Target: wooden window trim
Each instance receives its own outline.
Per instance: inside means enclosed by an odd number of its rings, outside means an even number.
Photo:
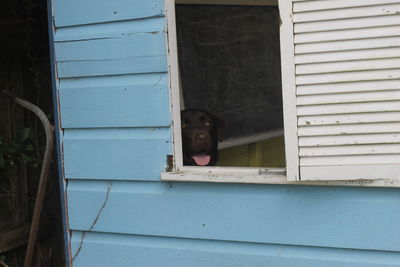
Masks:
[[[165,5],[167,21],[167,32],[168,58],[170,101],[171,101],[173,151],[174,155],[172,171],[161,173],[161,181],[195,182],[237,183],[264,184],[303,185],[332,186],[354,186],[377,187],[400,187],[400,180],[390,179],[378,179],[338,181],[300,181],[293,179],[293,174],[298,174],[298,163],[292,165],[292,169],[271,168],[231,167],[201,167],[183,166],[182,157],[182,149],[180,119],[180,107],[181,105],[179,93],[180,87],[180,82],[178,66],[178,56],[175,13],[175,0],[166,0]],[[285,140],[285,148],[287,155],[293,155],[287,158],[287,161],[293,160],[298,162],[298,153],[293,153],[293,149],[298,149],[296,131],[292,132],[287,121],[291,119],[290,115],[285,115],[285,139],[290,138],[292,140],[290,144]],[[283,90],[295,90],[293,89],[294,77],[288,77],[289,81],[283,85]],[[291,47],[286,47],[283,49],[289,49],[288,55],[283,57],[282,61],[289,60]],[[289,2],[291,7],[291,1],[281,0],[282,3]],[[292,125],[296,125],[297,118]],[[292,16],[289,12],[286,16]],[[288,178],[287,172],[292,178]],[[181,4],[181,0],[176,0]],[[294,112],[291,116],[295,116]],[[281,38],[286,38],[282,35]],[[289,91],[286,94],[291,94]]]
[[[278,4],[278,0],[175,0],[175,4],[186,4],[213,5],[237,5],[256,6],[277,6]]]

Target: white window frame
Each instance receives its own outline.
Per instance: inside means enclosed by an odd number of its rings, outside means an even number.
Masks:
[[[388,179],[353,180],[339,181],[299,181],[299,168],[298,147],[296,105],[296,93],[289,90],[295,90],[295,83],[294,70],[288,71],[285,65],[286,71],[282,71],[282,82],[284,114],[285,147],[287,168],[228,167],[209,167],[183,166],[181,130],[180,108],[182,104],[180,97],[181,84],[179,74],[177,40],[175,13],[175,4],[189,4],[258,5],[277,5],[277,0],[165,0],[165,6],[167,21],[167,33],[169,84],[172,122],[173,159],[171,171],[161,173],[161,181],[168,181],[235,183],[308,185],[347,186],[396,187],[400,187],[400,180]],[[281,12],[281,10],[292,10],[292,0],[279,0],[281,23],[281,52],[281,62],[285,62],[294,68],[294,45],[292,39],[293,25],[290,21],[292,16],[291,12]]]

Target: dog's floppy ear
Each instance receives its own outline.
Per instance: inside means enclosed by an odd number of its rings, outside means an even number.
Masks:
[[[217,116],[212,114],[213,119],[215,124],[217,128],[218,134],[218,140],[221,141],[222,141],[222,135],[223,129],[224,129],[226,125],[225,121],[220,118]]]

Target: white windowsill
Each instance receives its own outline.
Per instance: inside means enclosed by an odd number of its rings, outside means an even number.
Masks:
[[[161,181],[198,182],[231,183],[264,184],[297,185],[333,186],[350,186],[373,187],[400,187],[400,180],[388,179],[362,180],[334,181],[310,181],[288,182],[286,179],[286,174],[285,169],[279,168],[262,168],[240,167],[207,167],[185,166],[180,169],[181,170],[170,172],[165,172],[161,173]]]

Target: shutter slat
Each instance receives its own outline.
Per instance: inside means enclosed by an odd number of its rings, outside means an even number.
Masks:
[[[351,19],[347,19],[324,21],[309,22],[299,23],[295,24],[294,31],[296,33],[303,33],[316,32],[329,31],[349,29],[372,28],[382,26],[390,26],[399,24],[399,15],[394,15],[390,16],[385,16],[371,17]]]
[[[295,54],[316,53],[327,52],[344,51],[353,50],[368,49],[385,48],[400,47],[400,37],[395,37],[373,38],[365,40],[364,39],[356,40],[351,40],[337,41],[314,43],[296,44],[295,49]],[[393,56],[399,56],[394,54]]]
[[[400,47],[400,37],[395,37],[373,38],[366,40],[363,39],[357,40],[331,41],[327,42],[308,43],[302,44],[297,44],[295,47],[295,51],[296,55],[307,54],[311,53],[334,52],[347,51],[351,51],[363,49],[390,48],[395,47]]]
[[[351,29],[331,31],[327,31],[307,33],[300,33],[295,35],[295,44],[310,43],[333,41],[349,40],[368,39],[380,37],[386,37],[399,36],[400,30],[400,26],[396,25],[390,26],[367,28],[357,29]],[[399,15],[397,19],[400,20],[400,16]]]
[[[299,127],[298,132],[298,136],[314,136],[335,135],[339,135],[362,134],[369,133],[373,134],[378,133],[396,133],[400,132],[400,122],[393,122],[391,123],[379,123],[361,124],[339,125],[331,125],[315,126]]]
[[[383,112],[379,113],[373,113],[345,114],[322,115],[310,116],[304,116],[298,117],[298,126],[308,126],[340,124],[352,124],[365,123],[396,122],[400,122],[400,112]]]
[[[384,80],[382,81],[367,81],[343,83],[329,84],[300,85],[297,86],[297,95],[325,94],[337,93],[360,92],[364,92],[386,90],[394,90],[400,88],[400,80]]]
[[[307,115],[314,115],[335,114],[358,113],[382,112],[391,111],[400,111],[400,101],[390,101],[386,102],[373,102],[363,103],[341,104],[328,104],[324,105],[302,106],[298,106],[297,111],[298,116]]]
[[[340,146],[334,147],[336,146],[322,147],[301,147],[299,151],[300,158],[301,157],[328,156],[347,155],[362,155],[385,154],[400,154],[400,144],[378,144],[374,145],[356,145]]]
[[[314,11],[319,10],[325,10],[343,8],[347,8],[364,6],[377,5],[399,3],[399,0],[351,0],[353,1],[345,0],[333,0],[329,1],[323,0],[317,0],[313,1],[305,1],[297,3],[296,0],[293,6],[293,11],[296,12]]]
[[[361,71],[357,71],[351,72],[319,74],[301,75],[296,75],[296,85],[314,84],[335,83],[359,81],[388,80],[400,79],[400,69],[392,69],[390,70],[383,70]]]
[[[302,147],[310,146],[311,147],[315,146],[348,145],[362,144],[393,143],[400,143],[400,133],[385,133],[381,134],[366,134],[350,135],[328,136],[315,136],[299,137],[299,146]]]
[[[330,104],[343,103],[371,102],[382,101],[387,101],[400,100],[400,90],[395,90],[391,91],[366,92],[345,93],[339,94],[306,95],[297,97],[297,105],[301,106],[306,105]]]
[[[310,74],[327,73],[342,72],[353,71],[374,70],[391,69],[400,68],[400,58],[392,58],[388,59],[365,60],[351,61],[336,62],[308,64],[296,65],[296,74]]]
[[[366,17],[372,16],[393,15],[400,13],[400,4],[389,4],[387,5],[382,5],[362,7],[350,8],[337,9],[317,11],[305,12],[299,13],[295,13],[293,17],[293,22],[295,23],[313,21],[319,21],[339,19],[349,18]]]
[[[298,64],[317,63],[330,62],[357,60],[376,59],[391,58],[397,55],[400,55],[400,47],[395,47],[393,48],[382,48],[362,50],[343,51],[329,52],[316,53],[304,54],[300,54],[295,56],[295,63]]]
[[[350,156],[342,155],[338,156],[316,157],[304,157],[300,158],[300,166],[322,166],[343,165],[360,165],[360,169],[362,165],[373,164],[399,164],[400,160],[400,154],[391,155],[364,155]]]
[[[375,179],[400,179],[400,164],[369,164],[360,166],[361,165],[323,166],[319,166],[301,167],[301,177],[308,177],[304,180],[356,180],[364,179],[368,180]],[[387,185],[390,186],[392,180],[387,180]]]
[[[400,154],[391,155],[366,155],[348,156],[342,155],[338,156],[316,157],[304,157],[300,158],[300,166],[322,166],[343,165],[358,165],[362,168],[362,165],[375,164],[398,164],[400,161]],[[338,175],[336,179],[338,179]]]

